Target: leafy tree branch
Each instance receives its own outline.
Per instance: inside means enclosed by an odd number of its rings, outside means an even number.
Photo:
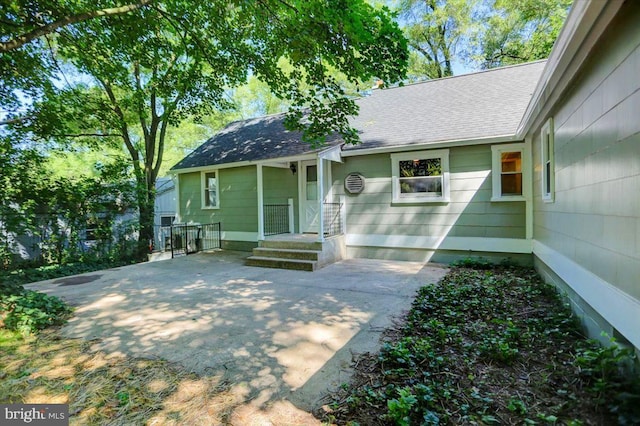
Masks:
[[[73,24],[82,22],[91,19],[108,16],[118,15],[128,13],[153,2],[155,0],[140,0],[140,2],[123,6],[91,11],[70,16],[66,16],[53,22],[38,26],[32,30],[6,42],[0,42],[0,53],[7,52],[20,48],[24,45],[36,39],[45,35],[50,34],[62,27]]]

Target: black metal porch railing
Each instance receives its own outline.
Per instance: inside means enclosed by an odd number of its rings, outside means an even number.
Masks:
[[[264,204],[264,236],[282,234],[290,232],[289,213],[289,204]]]
[[[177,256],[190,254],[202,251],[217,249],[221,248],[221,223],[190,225],[172,225],[170,228],[170,243],[172,258]]]
[[[342,203],[323,203],[323,222],[324,232],[325,236],[332,236],[342,234],[343,232],[342,213],[341,215]]]

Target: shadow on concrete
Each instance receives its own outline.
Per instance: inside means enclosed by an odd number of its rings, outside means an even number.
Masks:
[[[93,281],[90,286],[69,286],[68,281],[60,280],[38,283],[31,287],[63,298],[76,307],[75,315],[62,331],[67,337],[98,339],[93,348],[107,353],[166,359],[204,376],[222,376],[243,398],[229,420],[235,424],[249,424],[258,421],[307,423],[313,420],[306,411],[314,410],[327,392],[348,381],[353,354],[376,350],[381,331],[390,324],[392,318],[408,310],[416,290],[423,285],[436,282],[447,272],[444,268],[416,263],[357,259],[340,262],[313,273],[248,267],[242,263],[246,253],[224,252],[206,253],[167,261],[136,265],[105,271],[100,275],[84,275],[73,277],[79,283],[84,277]]]

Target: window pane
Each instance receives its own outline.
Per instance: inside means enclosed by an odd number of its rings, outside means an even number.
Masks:
[[[216,188],[216,178],[215,173],[208,173],[206,176],[206,185],[207,189]]]
[[[215,172],[205,173],[205,206],[209,207],[213,207],[217,206],[216,197],[217,199],[217,181]]]
[[[512,174],[501,174],[501,181],[502,195],[522,195],[522,173],[516,173]]]
[[[501,154],[501,160],[502,172],[521,172],[522,170],[521,152],[506,152]]]
[[[311,166],[307,166],[307,182],[316,182],[317,180],[317,168],[316,164]]]
[[[174,220],[175,216],[161,216],[161,223],[160,225],[164,227],[169,226],[171,226]]]
[[[318,199],[317,188],[317,182],[313,181],[315,182],[307,182],[306,187],[306,199],[309,200],[316,200]]]
[[[211,189],[206,191],[206,205],[211,207],[215,207],[216,205],[216,191],[215,189]]]
[[[545,194],[551,194],[551,162],[547,161],[545,165]]]
[[[438,196],[442,194],[442,180],[441,176],[432,176],[434,177],[414,178],[400,178],[400,187],[401,193],[431,193]]]
[[[441,158],[434,158],[432,159],[420,159],[399,161],[400,177],[437,176],[442,175]]]

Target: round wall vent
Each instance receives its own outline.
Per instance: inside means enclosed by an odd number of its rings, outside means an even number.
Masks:
[[[351,194],[357,194],[361,193],[364,189],[365,185],[365,178],[359,173],[350,173],[345,179],[344,185],[347,192]]]

